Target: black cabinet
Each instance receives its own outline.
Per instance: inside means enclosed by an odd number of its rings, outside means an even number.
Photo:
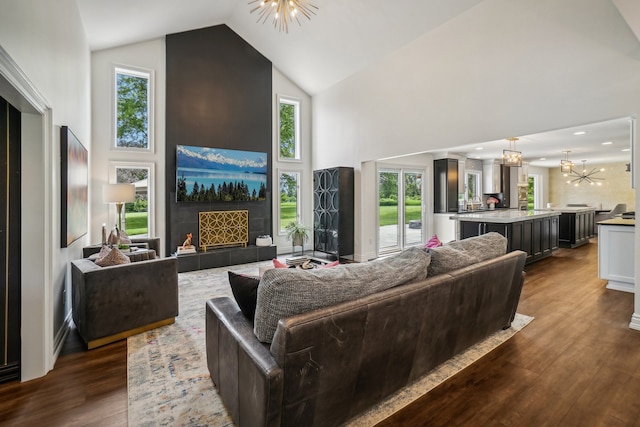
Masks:
[[[559,219],[559,244],[561,247],[574,248],[580,246],[589,242],[589,239],[595,235],[595,210],[580,212],[562,212]]]
[[[526,262],[527,264],[550,256],[554,250],[558,248],[558,216],[552,216],[525,220],[509,223],[503,223],[464,221],[459,222],[460,239],[463,239],[491,232],[497,232],[508,239],[507,248],[507,252],[515,250],[521,250],[527,253]]]
[[[458,212],[458,159],[439,159],[434,161],[434,213],[439,213]]]
[[[336,259],[354,254],[354,169],[350,167],[337,167],[328,169],[318,170],[313,172],[314,204],[314,251],[320,251],[331,255]]]
[[[511,193],[511,187],[510,183],[511,179],[510,174],[510,166],[500,165],[500,177],[501,181],[500,190],[503,195],[503,206],[509,208],[511,205],[510,195]]]

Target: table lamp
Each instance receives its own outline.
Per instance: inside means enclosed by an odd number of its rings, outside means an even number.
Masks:
[[[105,184],[103,187],[103,202],[106,204],[115,203],[116,205],[118,216],[118,234],[122,229],[122,210],[124,203],[135,202],[135,186],[132,184]]]

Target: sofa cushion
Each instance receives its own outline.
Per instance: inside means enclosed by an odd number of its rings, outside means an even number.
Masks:
[[[507,239],[499,233],[491,232],[486,234],[448,243],[438,247],[428,249],[428,252],[431,256],[431,262],[429,268],[429,275],[430,277],[456,270],[478,262],[497,257],[505,254],[507,247]]]
[[[410,248],[398,254],[368,262],[360,263],[341,264],[332,268],[305,270],[297,269],[273,269],[265,271],[257,291],[257,302],[255,316],[254,333],[261,342],[271,342],[279,320],[285,318],[342,302],[352,300],[403,284],[421,280],[426,277],[430,259],[430,255],[421,248]]]
[[[325,264],[320,265],[319,269],[320,268],[330,268],[335,267],[341,264],[339,260],[335,260],[335,261]]]
[[[426,249],[438,247],[443,245],[443,244],[440,240],[436,234],[434,234],[427,242],[424,246]]]
[[[96,264],[102,267],[118,265],[131,263],[130,258],[123,253],[119,249],[114,247],[107,255],[102,258],[96,260]]]
[[[100,260],[106,256],[111,252],[111,248],[108,246],[107,245],[103,245],[98,253],[95,258],[96,260]]]
[[[289,266],[287,264],[283,263],[277,259],[275,257],[273,260],[273,266],[276,268],[289,268]]]
[[[231,289],[234,297],[242,313],[249,319],[253,321],[256,308],[257,292],[258,285],[260,281],[260,277],[246,276],[248,275],[237,274],[231,271],[228,271],[228,276]]]

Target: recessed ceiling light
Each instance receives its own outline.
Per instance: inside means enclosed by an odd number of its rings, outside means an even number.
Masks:
[[[614,143],[611,141],[606,141],[608,142],[603,142],[602,145],[610,145]]]
[[[630,148],[624,148],[626,149],[622,149],[621,151],[626,152],[630,151]]]
[[[578,131],[573,133],[575,135],[583,135],[587,133],[586,131]]]
[[[544,157],[542,157],[538,160],[543,161],[547,159]]]
[[[479,150],[483,150],[483,147],[477,147],[474,149]]]

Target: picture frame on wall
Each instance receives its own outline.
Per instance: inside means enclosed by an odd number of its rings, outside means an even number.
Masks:
[[[61,126],[60,144],[61,164],[61,247],[67,247],[80,238],[88,233],[88,151],[74,134],[68,126]]]

